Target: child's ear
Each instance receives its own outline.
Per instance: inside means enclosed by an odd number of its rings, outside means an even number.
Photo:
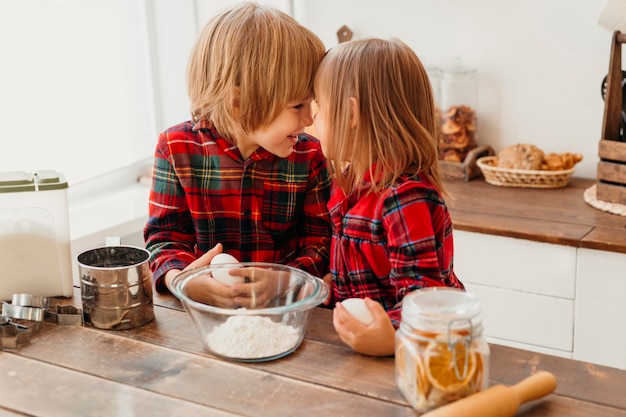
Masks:
[[[240,91],[238,87],[235,87],[232,92],[231,100],[232,106],[232,110],[234,114],[235,117],[238,117],[240,113],[240,96],[239,91]]]
[[[355,97],[350,97],[351,116],[350,121],[350,127],[354,129],[355,128],[356,128],[359,117],[359,112],[358,105],[357,101]]]

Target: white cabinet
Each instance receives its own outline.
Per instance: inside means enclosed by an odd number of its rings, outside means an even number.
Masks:
[[[468,290],[476,294],[480,298],[483,308],[485,332],[487,338],[497,343],[565,357],[572,357],[573,346],[576,260],[576,248],[513,238],[455,230],[455,271]]]
[[[486,339],[500,344],[626,370],[626,239],[625,218],[596,210],[582,200],[582,193],[595,183],[595,179],[573,178],[567,187],[552,191],[495,187],[480,181],[449,181],[448,185],[455,198],[451,200],[450,210],[455,227],[455,271],[468,290],[477,294],[482,300]]]
[[[626,369],[626,254],[580,248],[578,252],[578,258],[576,296],[574,344],[573,359]]]
[[[488,340],[501,344],[622,369],[626,368],[626,254],[558,245],[486,234],[455,230],[455,271],[468,290],[480,297],[483,308],[485,331]]]
[[[626,368],[626,254],[559,245],[479,233],[455,230],[455,271],[468,290],[480,297],[483,308],[485,332],[487,339],[496,343],[622,369]]]

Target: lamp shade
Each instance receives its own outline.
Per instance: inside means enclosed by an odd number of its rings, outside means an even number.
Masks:
[[[609,0],[599,19],[598,24],[603,27],[611,31],[619,31],[626,34],[626,0]]]

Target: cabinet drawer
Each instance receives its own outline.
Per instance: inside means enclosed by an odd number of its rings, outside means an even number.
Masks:
[[[575,295],[575,285],[577,248],[572,247],[479,233],[454,230],[455,251],[454,266],[456,274],[464,284],[478,284],[491,287],[551,296],[573,300]]]
[[[465,288],[478,297],[482,305],[483,313],[484,332],[485,336],[507,341],[548,348],[570,353],[573,352],[574,301],[566,299],[489,287],[477,284],[467,283]]]

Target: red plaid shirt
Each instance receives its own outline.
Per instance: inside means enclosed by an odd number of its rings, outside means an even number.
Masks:
[[[423,287],[438,286],[447,286],[465,289],[453,271],[453,227],[447,208],[441,196],[425,177],[417,176],[412,178],[404,178],[392,187],[376,194],[370,193],[359,198],[352,195],[348,197],[339,189],[334,189],[329,204],[333,233],[330,264],[334,282],[334,302],[353,297],[362,298],[369,297],[381,304],[387,312],[396,327],[400,323],[403,297],[412,291]]]
[[[149,208],[149,219],[144,230],[146,248],[152,253],[151,266],[157,291],[165,290],[163,276],[170,269],[182,269],[218,243],[222,243],[225,251],[243,262],[271,262],[291,265],[306,270],[319,278],[328,272],[330,226],[327,206],[330,190],[330,180],[327,164],[318,141],[303,133],[289,158],[280,158],[259,147],[245,162],[237,147],[223,137],[204,120],[194,125],[189,121],[175,126],[161,134],[156,148]]]

